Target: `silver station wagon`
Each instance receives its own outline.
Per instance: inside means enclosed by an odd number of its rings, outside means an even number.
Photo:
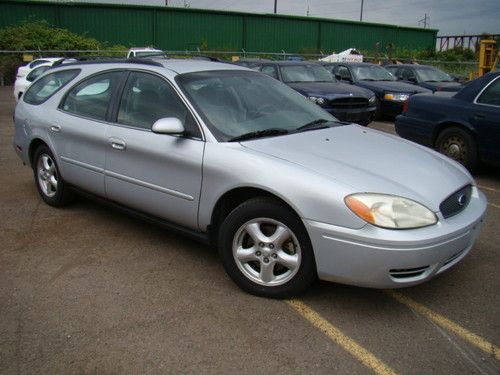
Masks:
[[[14,147],[23,162],[33,168],[35,182],[42,199],[49,205],[60,206],[70,202],[75,190],[104,200],[110,204],[211,243],[218,247],[225,270],[239,287],[256,295],[281,298],[300,293],[317,278],[330,281],[367,287],[392,288],[414,285],[426,281],[456,264],[470,251],[480,231],[487,203],[468,172],[458,164],[437,153],[391,135],[339,121],[316,105],[283,84],[263,74],[235,65],[213,62],[163,59],[145,60],[99,61],[70,64],[51,69],[32,84],[16,107]]]

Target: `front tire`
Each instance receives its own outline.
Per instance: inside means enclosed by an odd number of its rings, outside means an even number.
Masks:
[[[297,294],[305,290],[316,278],[315,262],[311,244],[306,230],[300,218],[291,210],[279,202],[266,198],[255,198],[243,203],[232,211],[222,223],[219,233],[219,251],[225,270],[231,278],[240,288],[254,295],[273,298],[286,298]]]
[[[45,144],[36,149],[33,158],[33,168],[35,181],[38,192],[46,204],[56,207],[65,205],[72,200],[73,195],[64,181],[60,173],[54,157],[51,151]]]
[[[438,135],[435,146],[435,149],[439,152],[451,158],[465,166],[469,171],[473,172],[477,168],[478,162],[477,144],[471,135],[465,130],[458,127],[449,127],[444,130]]]
[[[374,115],[374,120],[376,121],[380,121],[384,119],[384,115],[382,111],[382,107],[380,99],[377,98],[376,101],[376,109]]]

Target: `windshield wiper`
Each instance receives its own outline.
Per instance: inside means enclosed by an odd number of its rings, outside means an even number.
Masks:
[[[299,132],[302,131],[321,129],[327,128],[330,126],[325,124],[327,123],[332,122],[324,119],[317,119],[299,127],[295,130]]]
[[[231,142],[247,140],[251,139],[264,137],[269,136],[280,135],[289,134],[288,130],[283,129],[279,128],[269,128],[271,129],[260,130],[246,133],[229,139],[228,142]]]
[[[359,80],[363,81],[375,81],[375,79],[367,78],[364,78]]]

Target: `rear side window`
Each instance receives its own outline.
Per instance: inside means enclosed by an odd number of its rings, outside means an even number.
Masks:
[[[48,99],[65,85],[78,75],[80,71],[78,68],[74,70],[67,70],[55,72],[47,75],[31,85],[24,96],[24,101],[29,104],[37,105],[42,103]]]
[[[477,101],[477,103],[484,104],[486,104],[496,106],[500,106],[500,78],[499,78],[489,86],[481,95]]]
[[[98,120],[105,120],[111,98],[116,89],[123,72],[115,71],[100,74],[84,80],[71,89],[63,101],[61,108],[65,111],[78,115]]]

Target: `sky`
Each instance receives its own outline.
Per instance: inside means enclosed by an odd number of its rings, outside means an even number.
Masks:
[[[483,32],[500,34],[500,0],[364,0],[363,21],[394,24],[406,26],[423,27],[423,22],[418,22],[424,19],[426,13],[428,17],[427,27],[439,29],[439,35],[479,34]],[[361,4],[361,0],[278,0],[278,13],[306,16],[308,7],[310,16],[354,20],[359,20]],[[261,13],[273,13],[274,0],[168,0],[168,6],[181,7],[186,3],[192,8],[215,9]],[[122,4],[165,5],[165,0],[83,0],[87,2],[102,2]],[[68,0],[76,2],[79,0]]]

